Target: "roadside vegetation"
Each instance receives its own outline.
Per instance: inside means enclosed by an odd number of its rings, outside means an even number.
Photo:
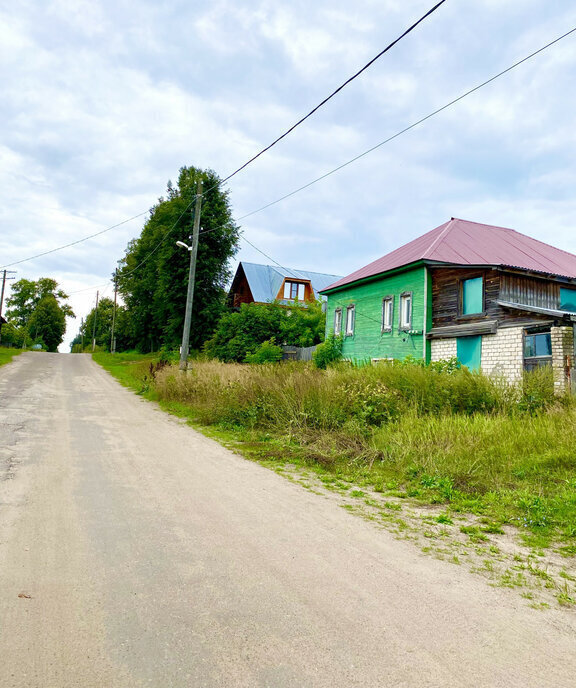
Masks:
[[[541,370],[527,375],[523,384],[516,386],[462,369],[453,361],[430,366],[409,362],[356,368],[342,363],[322,371],[310,364],[296,363],[257,365],[224,364],[213,361],[199,361],[184,375],[167,358],[98,354],[94,358],[129,386],[200,425],[220,431],[242,443],[241,451],[264,460],[310,465],[319,471],[396,498],[409,498],[429,504],[444,505],[451,513],[468,512],[483,518],[493,531],[509,524],[520,528],[528,542],[540,547],[562,539],[565,555],[576,555],[576,456],[573,439],[576,428],[576,405],[571,397],[554,397],[549,371]]]
[[[0,347],[0,366],[10,362],[13,358],[21,353],[21,349],[9,348],[4,347]]]

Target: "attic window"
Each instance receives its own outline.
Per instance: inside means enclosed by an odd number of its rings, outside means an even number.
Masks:
[[[288,299],[293,300],[297,299],[303,301],[305,297],[305,283],[297,282],[286,281],[284,285],[284,299]]]

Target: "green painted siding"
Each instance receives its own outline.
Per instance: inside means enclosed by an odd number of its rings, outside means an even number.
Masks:
[[[327,295],[327,334],[334,329],[334,313],[337,308],[342,308],[342,331],[345,332],[346,316],[346,307],[355,305],[355,322],[354,335],[344,337],[343,354],[345,358],[360,360],[376,358],[393,358],[402,360],[409,355],[420,359],[424,357],[424,337],[425,297],[428,302],[427,329],[431,328],[431,282],[425,266],[419,266],[414,268],[348,287]],[[412,323],[410,332],[400,331],[399,324],[401,295],[407,292],[412,292]],[[393,296],[393,311],[392,328],[390,332],[382,332],[382,302],[386,296]],[[425,295],[425,279],[428,281],[427,299]],[[429,346],[426,346],[426,356],[429,360]]]

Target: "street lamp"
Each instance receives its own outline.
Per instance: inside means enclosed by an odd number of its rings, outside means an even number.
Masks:
[[[185,243],[181,241],[176,241],[176,245],[180,246],[180,247],[184,248],[189,251],[192,251],[193,246],[189,246]]]

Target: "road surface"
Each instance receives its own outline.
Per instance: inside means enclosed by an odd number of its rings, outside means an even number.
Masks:
[[[491,587],[462,568],[427,558],[410,545],[258,465],[240,458],[123,388],[86,356],[28,353],[0,369],[0,680],[1,688],[224,687],[443,687],[552,687],[576,685],[576,614],[559,610],[534,611],[515,595]]]

